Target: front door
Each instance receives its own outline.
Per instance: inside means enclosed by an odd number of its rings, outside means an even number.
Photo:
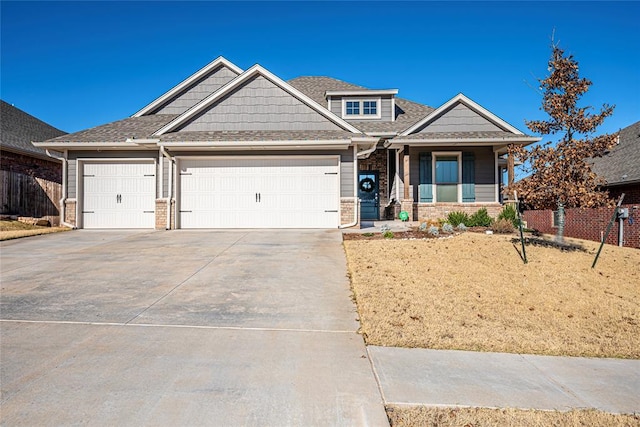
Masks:
[[[361,202],[361,220],[379,220],[379,175],[378,171],[359,171],[358,188],[358,196]]]

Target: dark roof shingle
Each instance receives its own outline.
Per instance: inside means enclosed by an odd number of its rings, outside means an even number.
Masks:
[[[65,132],[56,128],[29,114],[11,105],[4,101],[0,100],[0,121],[1,125],[0,140],[0,147],[9,150],[41,157],[46,156],[45,150],[32,145],[32,142],[42,141],[65,134]]]
[[[597,174],[604,178],[609,185],[622,185],[628,183],[640,182],[640,121],[639,121],[621,130],[619,142],[609,153],[602,157],[594,159],[592,170]]]

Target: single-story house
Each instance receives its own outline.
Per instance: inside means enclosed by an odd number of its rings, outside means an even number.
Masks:
[[[616,145],[606,154],[602,157],[593,160],[592,170],[606,181],[605,187],[613,198],[618,200],[621,194],[625,192],[624,204],[636,204],[640,203],[640,121],[639,121],[619,131],[619,138]]]
[[[460,93],[436,109],[398,97],[398,89],[370,89],[327,77],[301,77],[285,81],[257,64],[244,71],[221,56],[131,116],[115,122],[37,143],[38,147],[63,151],[64,220],[83,228],[331,228],[355,226],[362,220],[374,220],[406,210],[412,219],[441,217],[449,210],[475,211],[483,206],[496,215],[501,208],[500,197],[501,175],[508,162],[503,158],[509,144],[530,144],[540,139],[525,134]]]
[[[27,217],[58,216],[58,201],[54,196],[60,192],[60,184],[62,180],[62,162],[54,157],[48,156],[44,149],[35,147],[31,141],[41,141],[65,134],[66,133],[48,124],[0,99],[0,182],[2,182],[0,193],[1,200],[0,213]]]

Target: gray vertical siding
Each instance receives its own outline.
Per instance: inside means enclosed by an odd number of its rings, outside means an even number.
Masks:
[[[212,71],[207,75],[203,77],[184,92],[178,96],[170,100],[161,107],[153,112],[156,114],[181,114],[191,107],[205,98],[236,77],[238,75],[228,68],[221,66]]]
[[[419,130],[418,133],[445,132],[455,132],[494,131],[500,131],[504,130],[461,103],[459,103],[452,108],[446,111],[440,116],[433,121],[426,127]]]
[[[76,180],[77,172],[77,161],[73,158],[68,159],[67,172],[67,198],[76,198],[77,196]]]
[[[492,147],[457,147],[453,149],[450,147],[438,147],[420,148],[416,147],[410,149],[411,160],[410,167],[410,178],[414,191],[413,197],[416,202],[418,199],[419,167],[419,154],[422,152],[444,152],[448,151],[473,152],[475,164],[475,188],[476,202],[495,202],[495,167],[494,163],[495,159]],[[402,158],[400,162],[402,165]]]
[[[350,147],[345,154],[345,152],[341,153],[340,174],[340,193],[341,197],[353,197],[354,193],[354,170],[353,151]]]
[[[185,125],[181,130],[186,131],[234,131],[257,130],[341,130],[341,128],[299,100],[261,76],[257,76],[217,102],[206,112]]]

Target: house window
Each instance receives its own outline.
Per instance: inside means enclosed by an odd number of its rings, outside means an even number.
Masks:
[[[381,117],[380,112],[380,98],[376,99],[348,99],[350,100],[343,99],[343,118],[358,119],[376,119]]]
[[[346,115],[351,116],[356,115],[360,115],[360,101],[347,101],[345,106],[346,110]]]
[[[377,102],[375,101],[363,101],[363,114],[366,115],[377,115]]]
[[[435,172],[436,198],[437,202],[458,202],[459,165],[459,161],[458,156],[435,156]]]

